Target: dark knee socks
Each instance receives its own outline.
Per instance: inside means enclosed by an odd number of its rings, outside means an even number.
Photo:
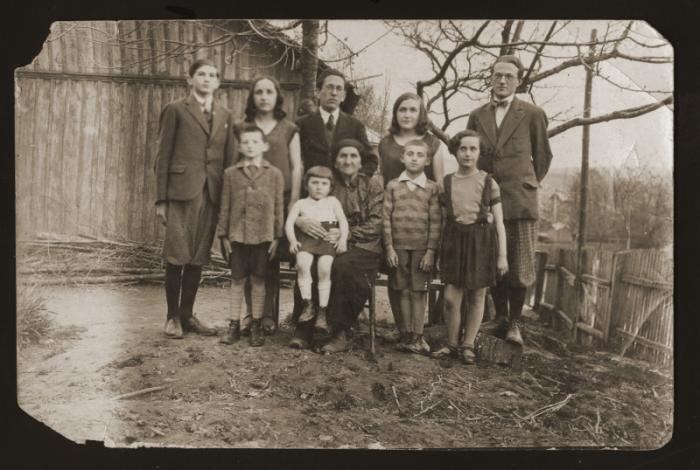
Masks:
[[[490,290],[496,312],[496,319],[499,321],[504,321],[509,318],[508,314],[509,288],[505,281],[499,280],[496,285],[491,287]]]
[[[202,268],[201,266],[189,265],[185,265],[182,276],[182,289],[180,307],[180,314],[181,320],[191,317],[193,313],[193,307],[201,276]]]
[[[510,287],[508,290],[508,297],[510,309],[510,319],[515,320],[519,319],[521,315],[525,300],[527,288],[525,287]]]
[[[177,314],[179,306],[183,266],[178,266],[167,263],[165,270],[165,284],[167,308],[167,318],[174,318]]]

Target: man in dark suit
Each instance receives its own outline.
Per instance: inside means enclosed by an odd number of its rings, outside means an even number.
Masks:
[[[547,117],[542,109],[515,97],[515,92],[521,82],[524,68],[519,59],[511,54],[497,58],[492,68],[492,101],[470,113],[467,128],[475,130],[482,135],[482,150],[478,163],[479,168],[492,174],[500,187],[507,242],[509,271],[491,290],[496,312],[496,321],[490,325],[484,325],[484,330],[499,335],[505,335],[505,339],[520,344],[524,343],[517,324],[524,304],[526,290],[535,280],[535,251],[538,211],[537,189],[549,168],[552,156],[547,135]]]
[[[317,95],[319,106],[317,110],[298,119],[297,124],[299,128],[302,160],[305,170],[319,164],[333,169],[333,158],[331,150],[337,142],[347,138],[355,139],[364,144],[369,152],[370,146],[364,124],[354,117],[340,110],[340,105],[346,97],[346,81],[344,75],[339,71],[332,69],[328,69],[320,74],[317,83]],[[370,155],[360,171],[371,176],[376,171],[378,164],[378,158],[374,155]]]

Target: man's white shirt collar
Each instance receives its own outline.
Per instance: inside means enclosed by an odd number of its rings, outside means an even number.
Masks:
[[[199,97],[196,93],[192,93],[195,99],[203,110],[208,110],[210,113],[212,109],[213,97],[214,96],[210,95],[203,99]]]
[[[327,111],[321,107],[319,107],[319,109],[323,123],[327,123],[328,119],[328,116],[331,114],[333,115],[333,124],[337,124],[339,116],[340,110],[341,109],[337,108],[331,113]]]

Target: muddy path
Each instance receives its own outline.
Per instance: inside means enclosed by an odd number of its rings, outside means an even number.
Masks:
[[[487,363],[470,366],[395,352],[392,345],[379,340],[377,362],[366,360],[368,337],[364,322],[355,333],[351,352],[327,357],[311,352],[286,348],[291,332],[287,323],[260,348],[250,348],[245,339],[232,346],[219,344],[217,338],[188,335],[183,340],[169,340],[162,336],[164,305],[162,286],[57,288],[46,290],[47,306],[57,328],[44,343],[21,351],[18,357],[18,401],[23,410],[73,441],[98,440],[109,446],[143,446],[346,448],[580,447],[658,448],[670,439],[672,433],[673,383],[668,373],[652,370],[611,354],[578,349],[559,340],[531,314],[525,319],[524,332],[529,342],[520,372]],[[224,331],[228,305],[227,289],[202,285],[196,306],[197,314]],[[385,292],[379,288],[377,308],[380,334],[390,327]],[[425,330],[431,344],[436,346],[444,332],[436,325]],[[290,311],[291,290],[281,289],[282,313]],[[156,391],[118,400],[121,395],[156,387]]]

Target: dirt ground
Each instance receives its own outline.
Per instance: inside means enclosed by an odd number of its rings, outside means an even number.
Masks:
[[[260,348],[250,348],[245,338],[235,346],[220,345],[218,338],[187,335],[183,340],[167,340],[162,333],[165,304],[161,285],[141,285],[132,287],[46,287],[45,298],[55,328],[42,343],[22,349],[18,354],[18,401],[23,410],[73,441],[98,440],[109,446],[148,446],[334,448],[597,447],[652,449],[663,445],[672,437],[673,381],[668,371],[658,371],[609,353],[586,350],[563,342],[531,313],[525,318],[524,333],[527,343],[520,372],[494,364],[463,365],[394,351],[392,345],[379,340],[377,362],[367,360],[368,334],[362,321],[348,353],[329,356],[286,348],[292,330],[287,323]],[[197,314],[224,331],[229,292],[223,287],[202,286],[195,307]],[[378,288],[379,334],[391,329],[385,291]],[[426,328],[430,346],[436,346],[443,334],[441,326]],[[282,288],[282,316],[291,310],[291,290]],[[153,387],[163,387],[131,398],[120,395]]]

